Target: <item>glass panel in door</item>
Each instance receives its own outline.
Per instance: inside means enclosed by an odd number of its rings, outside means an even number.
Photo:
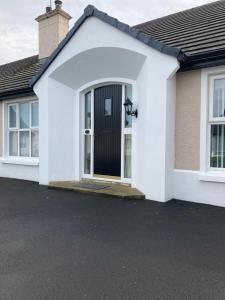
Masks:
[[[85,94],[84,120],[84,174],[89,175],[91,174],[91,151],[92,147],[91,146],[92,139],[91,130],[92,124],[91,105],[91,92],[89,92]]]

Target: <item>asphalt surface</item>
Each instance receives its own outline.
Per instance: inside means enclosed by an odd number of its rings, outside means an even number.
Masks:
[[[157,299],[170,300],[192,300],[225,299],[225,209],[215,207],[175,201],[164,204],[148,201],[138,201],[88,196],[65,191],[51,190],[33,183],[13,180],[0,179],[0,300],[40,300],[44,299],[59,300],[80,300],[84,299],[97,300],[107,299],[118,300],[153,300]]]

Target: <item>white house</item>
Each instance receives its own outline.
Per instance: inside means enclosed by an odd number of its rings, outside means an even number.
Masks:
[[[225,206],[225,40],[224,35],[225,1],[219,1],[132,27],[122,23],[90,5],[85,9],[84,13],[65,37],[70,16],[61,9],[61,1],[56,1],[56,7],[53,11],[48,7],[46,13],[37,18],[39,25],[39,58],[35,57],[0,67],[1,132],[2,156],[0,164],[0,176],[37,181],[41,184],[47,185],[53,181],[79,181],[83,178],[114,181],[129,184],[144,193],[147,199],[165,202],[174,198],[189,201]],[[29,86],[27,81],[34,75]],[[17,80],[26,77],[22,83]]]

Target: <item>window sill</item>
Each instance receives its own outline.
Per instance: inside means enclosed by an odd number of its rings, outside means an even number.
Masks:
[[[0,161],[4,164],[23,165],[26,166],[38,166],[39,164],[39,159],[31,158],[4,158],[0,159]]]
[[[225,172],[216,172],[210,171],[212,172],[203,173],[199,173],[198,178],[200,181],[217,182],[225,183]]]

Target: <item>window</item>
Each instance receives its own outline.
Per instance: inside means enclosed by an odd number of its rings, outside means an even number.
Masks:
[[[91,105],[91,92],[89,92],[85,94],[85,111],[84,130],[84,174],[90,174],[91,170],[91,138],[92,140],[91,131],[92,124]]]
[[[91,127],[91,92],[88,92],[85,96],[85,129],[90,129]]]
[[[125,134],[124,141],[124,178],[131,178],[131,161],[132,155],[132,135],[130,134]]]
[[[85,135],[85,139],[84,156],[84,173],[86,174],[90,174],[91,170],[91,135]]]
[[[125,101],[128,97],[131,101],[133,101],[132,92],[132,86],[130,85],[126,85],[125,88]],[[125,128],[131,128],[132,126],[132,116],[127,114],[125,110]]]
[[[8,105],[8,155],[15,157],[39,157],[39,126],[38,119],[39,121],[38,108],[38,101],[28,101],[26,102],[22,102]]]
[[[225,76],[216,76],[211,79],[211,84],[209,112],[209,117],[210,147],[210,168],[219,169],[225,169]]]
[[[124,161],[123,166],[123,177],[126,179],[131,179],[132,177],[132,116],[127,114],[126,111],[123,105],[124,113],[124,119],[123,138],[123,144],[124,142],[123,151],[123,156]],[[133,96],[132,85],[128,84],[124,86],[125,98],[123,104],[128,97],[132,102],[133,100]]]
[[[105,101],[105,114],[104,112],[105,116],[112,116],[112,99],[110,98],[106,98]]]

